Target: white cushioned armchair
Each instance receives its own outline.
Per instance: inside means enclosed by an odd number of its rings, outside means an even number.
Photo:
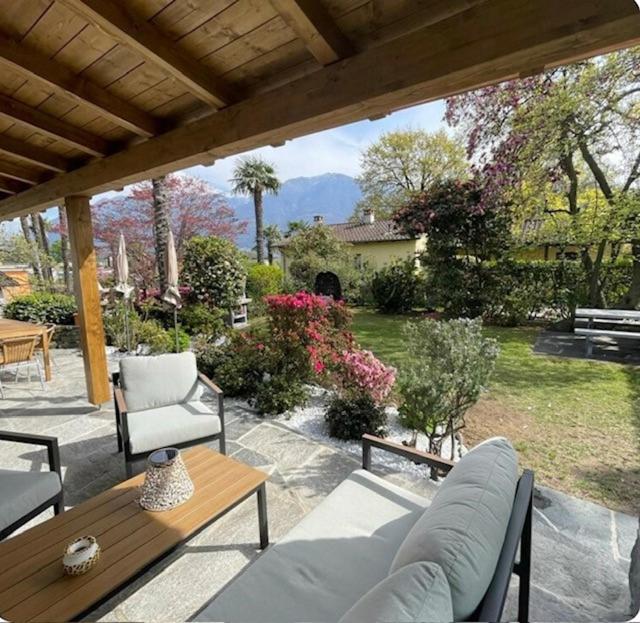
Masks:
[[[223,394],[219,387],[197,370],[195,355],[190,352],[148,357],[128,357],[120,361],[119,372],[113,374],[114,397],[119,451],[124,451],[127,477],[143,471],[148,455],[155,450],[166,446],[182,448],[217,439],[221,453],[226,454],[225,440]],[[213,407],[200,401],[205,388],[211,390],[217,397],[217,406]]]

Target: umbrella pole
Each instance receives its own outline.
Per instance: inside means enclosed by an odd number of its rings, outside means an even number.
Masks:
[[[177,320],[177,306],[174,306],[174,327],[176,346],[176,353],[180,352],[179,351],[178,329]]]
[[[125,311],[125,335],[126,339],[127,351],[129,354],[131,351],[130,337],[129,324],[129,310],[128,299],[126,298],[124,299]]]

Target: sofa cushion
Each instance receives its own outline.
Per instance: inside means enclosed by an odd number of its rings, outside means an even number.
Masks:
[[[0,469],[0,530],[5,529],[60,492],[61,486],[59,475],[55,472],[30,472]]]
[[[511,512],[518,479],[517,456],[511,444],[505,438],[493,438],[477,446],[460,460],[443,481],[430,506],[416,523],[400,547],[391,566],[391,572],[416,561],[432,561],[440,565],[447,577],[451,590],[454,617],[457,622],[471,616],[483,597],[491,581],[503,543]]]
[[[128,414],[129,447],[132,454],[137,454],[198,439],[219,433],[221,429],[220,418],[207,404],[197,401],[187,403],[171,405]]]
[[[358,470],[347,478],[281,540],[266,551],[195,617],[197,621],[254,622],[262,623],[304,621],[337,621],[366,592],[387,576],[389,565],[400,544],[415,521],[420,517],[428,501],[367,472]]]
[[[446,623],[453,621],[453,616],[450,589],[444,572],[437,563],[421,562],[404,566],[383,580],[368,592],[340,619],[339,623],[374,623],[378,622],[411,623],[417,622]]]
[[[191,352],[147,357],[128,357],[120,360],[120,380],[128,410],[134,412],[175,404],[183,403],[200,399],[203,389],[197,378],[197,371],[195,355]]]

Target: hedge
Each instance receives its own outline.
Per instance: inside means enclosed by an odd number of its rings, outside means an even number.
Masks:
[[[43,324],[48,323],[60,325],[74,325],[74,315],[77,309],[74,297],[66,294],[42,292],[37,292],[31,294],[18,296],[7,304],[4,309],[4,314],[6,318]]]

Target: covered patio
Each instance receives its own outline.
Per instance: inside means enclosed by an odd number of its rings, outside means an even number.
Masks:
[[[638,528],[636,518],[539,486],[535,497],[531,613],[532,621],[620,621],[628,618],[628,558]],[[124,479],[124,464],[116,446],[113,408],[96,409],[87,402],[83,389],[83,368],[80,353],[74,350],[56,350],[56,362],[65,369],[65,376],[57,375],[44,393],[37,382],[13,384],[7,389],[8,400],[3,404],[2,429],[58,436],[67,505],[79,504]],[[227,584],[259,556],[253,499],[248,501],[185,544],[93,613],[89,620],[141,620],[168,621],[187,620],[209,602]],[[226,399],[228,447],[229,455],[268,472],[270,527],[273,540],[281,538],[361,464],[360,458],[301,436],[281,422],[264,421],[243,401]],[[46,462],[46,451],[24,445],[0,442],[0,467],[39,471]],[[377,474],[431,499],[435,490],[428,480],[405,472],[392,471],[379,464],[374,467]],[[516,615],[516,595],[510,595],[503,620],[513,620]],[[38,523],[49,515],[43,514],[33,521]]]
[[[322,3],[304,0],[194,2],[185,0],[136,0],[123,5],[112,0],[26,0],[4,8],[0,20],[0,200],[0,219],[9,219],[61,204],[66,205],[89,402],[99,405],[110,399],[93,241],[90,202],[92,195],[193,165],[204,164],[260,146],[277,145],[303,135],[360,120],[379,118],[393,111],[634,44],[640,40],[640,16],[634,0],[575,0],[559,6],[551,0],[524,3],[511,0],[431,0],[416,3],[337,0]]]

